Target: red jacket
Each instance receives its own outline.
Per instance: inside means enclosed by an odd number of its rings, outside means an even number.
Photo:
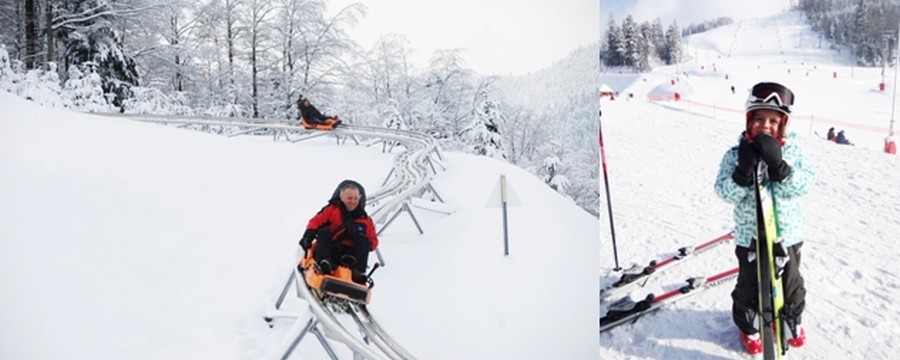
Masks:
[[[347,229],[343,226],[344,218],[342,211],[342,206],[331,204],[326,206],[310,220],[306,229],[315,231],[325,225],[327,225],[331,231],[333,240],[341,239],[345,245],[352,245],[353,240],[348,237],[346,233]],[[375,229],[374,223],[371,218],[363,212],[358,214],[352,222],[365,226],[364,236],[371,241],[371,251],[375,250],[379,243]]]

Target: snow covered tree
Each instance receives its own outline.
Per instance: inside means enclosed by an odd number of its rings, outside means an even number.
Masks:
[[[506,152],[499,129],[498,123],[506,122],[498,101],[488,98],[486,91],[482,91],[481,96],[483,99],[479,103],[474,112],[474,118],[472,124],[466,129],[465,133],[472,148],[472,153],[479,155],[484,155],[499,159],[507,159]]]
[[[379,110],[380,118],[383,120],[381,125],[386,128],[393,129],[406,129],[408,128],[405,123],[398,105],[400,104],[395,100],[388,100]]]
[[[666,33],[665,38],[665,48],[663,52],[663,61],[667,64],[675,64],[681,61],[683,54],[683,39],[682,37],[676,21],[673,21]]]
[[[248,45],[250,50],[249,59],[251,70],[251,114],[254,119],[260,117],[259,106],[260,99],[259,88],[260,86],[259,73],[263,64],[260,63],[265,57],[267,47],[263,43],[268,40],[269,34],[265,22],[274,8],[268,0],[247,0],[249,9],[248,40]]]
[[[18,88],[22,80],[20,75],[15,71],[8,52],[5,45],[0,45],[0,91],[11,92],[15,94],[19,92]]]
[[[610,12],[607,34],[607,51],[605,54],[605,60],[607,65],[614,66],[620,66],[625,64],[624,58],[626,50],[624,44],[624,35],[621,28],[615,21],[613,16]]]
[[[527,166],[537,154],[537,150],[540,144],[546,141],[548,133],[542,123],[532,111],[521,107],[507,108],[505,119],[506,121],[501,127],[503,130],[504,140],[509,154],[508,159],[511,163],[521,166]]]
[[[90,62],[86,62],[78,66],[70,66],[68,73],[68,78],[64,85],[63,92],[65,99],[71,107],[77,110],[92,112],[105,112],[110,110],[104,95],[101,76],[97,72],[97,64]]]
[[[109,94],[113,105],[120,107],[125,99],[131,96],[131,87],[138,85],[139,79],[134,60],[122,51],[120,37],[114,22],[116,13],[107,0],[59,0],[58,16],[54,21],[54,27],[58,29],[58,35],[63,39],[65,46],[64,57],[65,69],[90,63],[96,71],[90,73],[98,75],[104,93]]]
[[[249,115],[248,108],[251,100],[249,88],[249,77],[243,66],[244,53],[242,45],[246,34],[244,0],[212,0],[199,6],[197,12],[197,23],[188,39],[192,48],[191,55],[193,61],[184,65],[188,67],[186,73],[196,79],[188,82],[190,99],[198,108],[206,109],[198,112],[213,116],[233,117]],[[162,70],[166,67],[158,66],[153,72],[153,76],[161,76],[165,82],[169,77]]]
[[[340,10],[333,16],[327,17],[325,13],[325,3],[320,0],[309,0],[315,4],[315,11],[302,12],[302,25],[298,30],[294,52],[296,63],[294,76],[297,80],[297,91],[304,96],[315,100],[320,104],[326,104],[333,101],[337,101],[337,84],[340,80],[340,76],[348,72],[343,59],[348,53],[356,50],[355,44],[347,34],[347,27],[356,24],[359,18],[365,14],[367,8],[360,4],[352,4]]]
[[[387,99],[378,110],[379,116],[382,120],[382,125],[384,128],[393,129],[407,130],[408,128],[404,121],[398,101],[394,99]],[[383,140],[382,152],[389,152],[395,146],[401,144],[397,141],[389,140]]]
[[[183,92],[168,93],[164,92],[157,88],[147,87],[133,87],[134,96],[126,100],[124,104],[125,113],[144,114],[167,115],[196,115],[196,113],[190,106],[189,101]]]
[[[60,79],[57,73],[56,63],[51,62],[46,64],[46,69],[41,68],[28,71],[22,84],[21,96],[40,105],[54,107],[59,106],[63,106],[60,95],[61,95]]]
[[[391,34],[381,38],[367,54],[366,70],[363,74],[369,85],[366,90],[373,101],[378,102],[388,99],[405,99],[410,96],[414,85],[411,70],[412,66],[409,59],[412,51],[408,40],[401,35]]]
[[[630,66],[637,66],[640,62],[642,57],[641,50],[643,41],[640,33],[638,24],[634,21],[632,16],[629,14],[623,22],[622,28],[625,52],[624,53],[624,57],[625,65]]]
[[[428,70],[423,74],[424,80],[423,98],[426,98],[428,108],[421,112],[422,118],[415,120],[416,130],[432,134],[436,138],[446,140],[444,144],[453,148],[453,143],[461,134],[471,120],[472,109],[471,100],[474,92],[472,71],[463,66],[462,49],[437,50],[431,58]]]
[[[562,162],[557,156],[548,156],[543,162],[542,167],[542,171],[545,175],[544,182],[553,189],[560,193],[565,195],[569,184],[569,179],[560,172],[562,166]]]
[[[664,58],[663,54],[665,50],[666,46],[666,39],[665,34],[661,20],[657,17],[654,22],[650,26],[649,31],[650,41],[655,52],[655,55],[661,59]]]
[[[652,29],[649,23],[645,22],[639,25],[638,50],[638,58],[636,59],[635,68],[640,71],[649,71],[652,67],[650,63],[650,55],[656,53],[656,49],[654,47],[653,34]]]

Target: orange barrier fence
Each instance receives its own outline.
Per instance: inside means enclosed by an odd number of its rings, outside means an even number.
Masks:
[[[806,115],[795,115],[797,114],[791,116],[792,120],[805,120],[810,122],[810,128],[817,124],[836,125],[841,128],[846,128],[867,131],[881,134],[885,134],[889,133],[889,128],[858,124],[845,121],[816,116],[814,114]],[[721,111],[728,112],[732,112],[736,114],[743,114],[745,110],[719,106],[717,105],[704,103],[682,98],[681,102],[689,104],[693,106],[709,108],[716,112]]]

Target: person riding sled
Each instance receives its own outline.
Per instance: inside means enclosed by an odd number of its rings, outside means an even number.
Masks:
[[[309,99],[305,98],[301,96],[298,100],[298,106],[300,113],[300,120],[303,127],[307,129],[331,129],[341,123],[341,120],[336,116],[330,116],[324,115],[310,103]]]
[[[310,219],[299,244],[305,250],[312,248],[313,240],[316,240],[314,255],[317,271],[322,274],[329,274],[339,265],[346,266],[352,270],[352,281],[363,285],[368,280],[365,273],[368,261],[368,252],[376,250],[379,242],[373,221],[365,211],[366,197],[364,188],[358,182],[351,180],[344,180],[338,185],[327,205],[322,208],[317,214]]]
[[[797,348],[805,343],[806,334],[801,324],[801,316],[805,307],[806,291],[800,271],[801,249],[804,240],[802,208],[799,199],[813,183],[814,174],[793,134],[785,135],[794,99],[793,92],[778,83],[763,82],[754,86],[746,103],[745,129],[738,138],[738,144],[727,151],[722,158],[714,187],[717,195],[725,201],[734,205],[733,217],[735,225],[732,231],[736,244],[735,252],[739,265],[739,273],[732,297],[732,318],[740,333],[741,342],[750,354],[763,352],[758,323],[758,303],[760,298],[756,264],[757,218],[754,179],[758,163],[763,162],[768,166],[761,183],[771,190],[775,206],[776,228],[778,232],[775,255],[785,262],[781,276],[784,294],[784,310],[782,315],[789,330],[787,343]]]

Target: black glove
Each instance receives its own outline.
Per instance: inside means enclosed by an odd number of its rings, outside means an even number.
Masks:
[[[733,173],[732,174],[732,178],[738,185],[745,186],[750,186],[754,183],[753,178],[755,175],[755,169],[759,160],[759,154],[756,148],[747,140],[746,136],[742,136],[738,148],[738,164]]]
[[[344,225],[347,233],[347,237],[354,241],[358,241],[367,237],[365,236],[366,230],[366,225],[354,222],[349,222]]]
[[[315,238],[316,232],[313,230],[308,229],[304,233],[300,241],[299,240],[299,245],[305,250],[309,249],[311,247],[313,239]]]
[[[779,182],[785,179],[790,173],[791,168],[782,158],[781,146],[777,140],[766,134],[759,134],[754,141],[753,145],[757,150],[761,158],[767,165],[770,180]]]

